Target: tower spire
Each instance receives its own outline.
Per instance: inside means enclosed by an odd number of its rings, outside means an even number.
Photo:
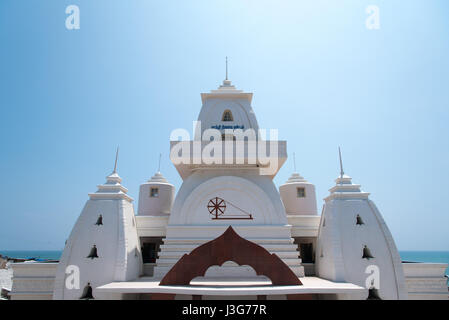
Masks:
[[[342,179],[344,174],[344,173],[342,161],[341,150],[339,146],[339,153],[340,169],[340,175]]]
[[[225,80],[228,80],[228,58],[226,55],[226,76]]]
[[[119,151],[119,147],[117,146],[115,161],[113,173],[116,173],[117,171],[117,164]]]

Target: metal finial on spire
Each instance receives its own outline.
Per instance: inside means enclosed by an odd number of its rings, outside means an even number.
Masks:
[[[117,168],[117,164],[119,151],[119,147],[117,147],[116,154],[115,163],[113,173],[116,173],[117,171],[116,172]]]
[[[162,155],[160,152],[159,158],[158,171],[159,173],[160,171],[161,157],[161,155]]]
[[[225,80],[228,80],[228,58],[226,55],[226,76]]]
[[[297,172],[296,167],[296,162],[295,153],[293,153],[293,157],[294,169],[295,174]]]
[[[344,173],[342,161],[341,150],[339,146],[339,153],[340,169],[340,175],[342,179],[344,174]]]

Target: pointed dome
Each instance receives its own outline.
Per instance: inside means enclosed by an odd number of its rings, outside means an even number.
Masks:
[[[120,184],[122,180],[120,176],[119,176],[117,172],[113,172],[113,173],[106,177],[107,181],[108,184],[112,184],[116,183]]]
[[[299,173],[294,172],[286,182],[287,183],[305,182],[309,182],[303,178]]]
[[[168,182],[165,177],[161,174],[162,173],[158,171],[155,175],[150,178],[147,182],[157,182],[168,183]]]
[[[253,94],[252,93],[248,93],[238,89],[232,84],[231,80],[225,79],[221,85],[217,89],[209,91],[211,93],[201,93],[203,104],[209,99],[231,98],[240,99],[244,100],[251,103]]]
[[[117,198],[126,199],[129,201],[134,201],[131,197],[127,195],[128,189],[121,185],[122,180],[116,171],[115,171],[106,177],[106,183],[98,186],[98,190],[94,193],[89,193],[90,199],[119,199]]]
[[[228,79],[224,80],[223,81],[222,86],[221,84],[217,90],[213,90],[210,92],[216,92],[220,91],[221,92],[225,91],[240,92],[244,92],[241,90],[237,90],[234,85],[233,86],[231,80],[226,80]]]
[[[344,199],[350,198],[363,199],[368,197],[370,193],[361,191],[361,184],[352,184],[352,178],[345,174],[338,177],[335,181],[336,185],[330,189],[330,195],[324,199],[327,200],[325,201],[336,198],[339,199],[346,198]]]
[[[215,129],[220,130],[223,134],[225,129],[239,129],[246,130],[251,128],[257,132],[259,128],[255,114],[251,104],[253,94],[239,90],[233,85],[230,80],[226,79],[216,90],[212,90],[208,93],[201,93],[202,103],[202,107],[198,117],[198,121],[201,125],[195,128],[194,137],[203,137],[204,130],[211,129]],[[225,117],[225,114],[230,114],[230,117]]]

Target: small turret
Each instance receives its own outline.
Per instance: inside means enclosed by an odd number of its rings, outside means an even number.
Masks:
[[[141,185],[139,195],[138,215],[148,215],[153,216],[170,214],[175,194],[175,187],[167,181],[161,173],[157,172],[151,179]]]
[[[344,174],[340,150],[340,175],[335,181],[335,185],[330,189],[330,193],[326,198],[317,240],[317,255],[315,261],[315,271],[318,276],[332,281],[346,281],[366,288],[367,292],[359,296],[360,299],[407,299],[406,285],[400,257],[392,236],[376,205],[369,198],[369,193],[361,191],[361,185],[352,183],[352,178]]]
[[[315,190],[315,186],[311,183],[306,180],[300,175],[297,173],[293,173],[286,183],[280,186],[280,195],[285,207],[287,215],[317,215],[316,197]]]
[[[53,298],[57,300],[100,299],[109,299],[107,295],[95,291],[97,287],[115,281],[128,281],[136,279],[140,274],[142,265],[139,240],[134,223],[134,211],[132,203],[133,199],[127,194],[127,189],[120,184],[122,180],[116,171],[118,151],[113,172],[106,177],[106,183],[98,185],[98,191],[89,194],[89,198],[73,228],[65,247],[56,271]],[[71,276],[78,277],[79,286],[68,286],[66,282]],[[138,250],[137,254],[130,254]],[[73,271],[75,265],[77,272]]]

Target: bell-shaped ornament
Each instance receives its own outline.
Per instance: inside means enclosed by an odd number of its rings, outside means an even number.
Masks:
[[[96,223],[94,224],[97,225],[103,225],[102,219],[102,215],[100,214],[98,218]]]
[[[94,299],[92,292],[93,291],[91,286],[89,282],[85,287],[83,291],[83,293],[81,297],[80,296],[80,300],[89,300]]]
[[[377,289],[373,287],[369,289],[368,294],[367,300],[382,300],[379,295],[378,289]]]
[[[88,258],[95,259],[93,258],[98,258],[97,250],[96,245],[93,245],[89,254],[87,257]]]
[[[363,249],[363,253],[362,258],[365,258],[369,260],[369,259],[374,258],[371,253],[368,247],[365,245]]]

